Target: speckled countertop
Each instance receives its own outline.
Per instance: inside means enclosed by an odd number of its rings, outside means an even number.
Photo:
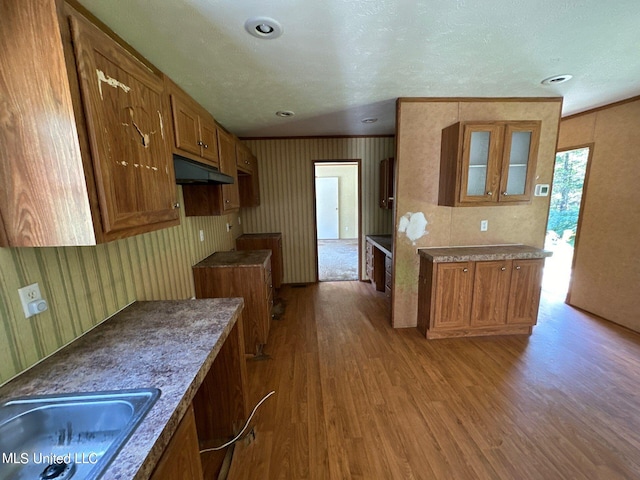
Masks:
[[[19,396],[115,390],[153,387],[161,389],[161,395],[101,478],[105,480],[145,479],[149,477],[238,317],[243,304],[242,298],[136,302],[0,388],[0,403],[10,398]]]
[[[393,253],[392,245],[393,245],[392,235],[367,235],[366,238],[372,242],[375,246],[384,252],[386,256],[392,257]]]
[[[445,263],[471,261],[484,261],[518,259],[537,259],[551,256],[552,252],[530,246],[517,244],[511,245],[477,246],[423,248],[418,249],[418,254],[423,257],[435,263]]]
[[[240,250],[238,251],[225,251],[217,252],[204,259],[192,268],[209,267],[251,267],[264,265],[271,256],[271,250]]]

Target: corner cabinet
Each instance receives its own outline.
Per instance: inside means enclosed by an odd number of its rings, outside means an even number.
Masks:
[[[0,246],[15,247],[92,245],[179,224],[173,166],[165,132],[167,123],[162,74],[88,20],[64,2],[25,0],[20,2],[2,2],[0,9],[0,60],[2,64],[2,102],[5,121],[0,127],[0,156],[4,159],[0,168]]]
[[[428,339],[453,337],[516,334],[530,334],[537,321],[544,259],[550,253],[525,246],[507,246],[505,252],[503,247],[469,247],[433,249],[420,249],[420,269],[418,303],[418,328]]]
[[[541,121],[513,121],[511,122],[459,122],[443,130],[442,135],[439,204],[446,206],[483,206],[525,204],[530,202],[537,161],[537,154],[540,135]]]

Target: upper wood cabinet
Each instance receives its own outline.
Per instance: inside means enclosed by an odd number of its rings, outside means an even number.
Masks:
[[[260,205],[260,194],[258,164],[257,159],[248,147],[238,141],[236,144],[236,157],[238,177],[239,203],[241,208],[250,207],[255,207]]]
[[[169,147],[164,138],[166,114],[163,101],[162,75],[83,17],[63,2],[24,0],[20,2],[1,2],[0,7],[0,61],[2,65],[1,101],[4,120],[0,126],[0,179],[0,246],[35,246],[91,245],[178,224],[175,181]]]
[[[201,107],[171,81],[167,79],[168,87],[170,91],[174,138],[174,151],[179,154],[193,159],[203,163],[218,167],[219,163],[218,145],[215,122],[212,116]]]
[[[389,209],[393,208],[394,196],[394,158],[388,158],[380,161],[379,172],[379,207],[385,209]]]
[[[224,131],[218,127],[217,134],[220,162],[220,171],[234,178],[234,183],[222,185],[222,209],[224,213],[237,210],[240,208],[238,185],[238,176],[236,156],[236,141],[233,135]]]
[[[459,122],[443,130],[442,138],[439,204],[449,206],[483,206],[507,204],[522,204],[530,202],[536,166],[541,123],[537,121],[514,121],[512,122]]]

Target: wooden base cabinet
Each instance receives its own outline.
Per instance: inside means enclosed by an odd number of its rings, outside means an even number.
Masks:
[[[239,250],[262,250],[267,249],[272,251],[271,261],[273,285],[274,289],[278,289],[282,286],[284,269],[283,264],[282,233],[275,232],[273,233],[258,233],[244,234],[236,238],[236,248]]]
[[[429,338],[438,338],[485,335],[520,334],[529,334],[536,323],[539,303],[544,259],[472,261],[445,263],[436,263],[421,257],[419,284],[418,317],[418,329]]]
[[[269,335],[273,302],[273,285],[271,267],[271,250],[248,250],[241,251],[217,252],[197,264],[193,268],[196,298],[216,298],[243,297],[245,304],[243,312],[243,325],[246,353],[261,356]]]

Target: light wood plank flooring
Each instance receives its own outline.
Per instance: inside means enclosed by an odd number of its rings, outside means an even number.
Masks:
[[[239,442],[228,479],[590,479],[640,479],[640,335],[583,313],[554,300],[543,300],[538,324],[530,337],[493,337],[426,341],[415,329],[393,330],[387,322],[384,298],[364,282],[336,282],[311,285],[304,288],[283,287],[281,294],[287,305],[282,320],[274,321],[266,350],[273,359],[248,363],[251,407],[273,388],[277,393],[265,402],[254,418],[256,437],[253,443]]]

